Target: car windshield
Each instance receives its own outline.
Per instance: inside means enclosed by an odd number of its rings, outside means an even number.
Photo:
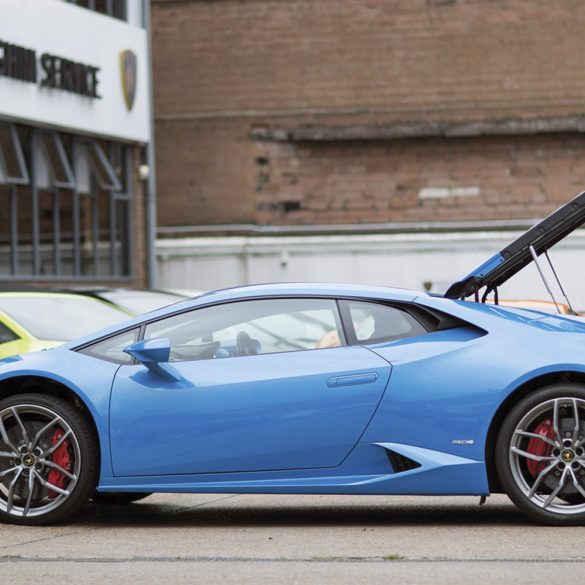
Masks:
[[[50,296],[24,295],[14,296],[2,295],[0,299],[0,310],[38,339],[61,341],[69,341],[92,332],[129,319],[129,315],[123,311],[95,299],[73,296],[64,296],[58,295]]]
[[[99,296],[106,300],[119,306],[137,315],[155,310],[163,307],[186,299],[187,298],[176,294],[153,291],[113,290],[112,290],[110,291],[99,292]]]

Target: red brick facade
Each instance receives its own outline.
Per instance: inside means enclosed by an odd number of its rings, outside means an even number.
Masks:
[[[152,0],[159,223],[163,225],[236,223],[289,224],[507,219],[539,217],[584,188],[585,176],[583,123],[585,76],[583,68],[585,11],[581,0],[215,0]]]
[[[484,137],[451,139],[439,138],[367,142],[282,144],[265,142],[262,157],[256,159],[258,216],[259,223],[340,223],[420,221],[484,220],[540,217],[585,187],[585,139],[579,136],[559,134],[542,136]]]

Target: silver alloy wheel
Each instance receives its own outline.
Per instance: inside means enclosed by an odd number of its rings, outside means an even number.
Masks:
[[[81,454],[78,440],[70,425],[58,414],[48,408],[32,404],[21,404],[5,408],[0,413],[0,510],[14,517],[28,518],[43,515],[61,506],[73,492],[79,477],[81,466]],[[56,451],[63,445],[67,441],[72,464],[70,469],[65,469],[53,460]],[[48,477],[51,470],[55,470],[66,477],[66,485],[59,487],[49,482]],[[59,428],[63,431],[59,439],[53,444],[54,434]]]
[[[513,478],[517,486],[531,503],[544,510],[564,515],[582,514],[585,510],[585,400],[572,397],[562,397],[546,401],[533,408],[520,420],[513,433],[509,448],[509,460]],[[534,432],[540,422],[547,418],[551,420],[554,436],[550,438]],[[540,455],[527,451],[527,445],[530,440],[542,441],[547,445],[546,454]],[[535,476],[528,471],[527,464],[528,460],[538,463],[542,467]]]

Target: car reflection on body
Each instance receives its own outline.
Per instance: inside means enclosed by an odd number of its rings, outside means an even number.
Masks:
[[[50,524],[78,512],[94,493],[113,494],[130,502],[153,492],[400,495],[480,495],[505,492],[524,513],[541,523],[561,525],[585,524],[585,322],[576,318],[465,300],[486,297],[532,261],[585,222],[585,192],[451,286],[443,297],[395,288],[335,284],[287,283],[249,286],[213,292],[154,311],[46,351],[0,360],[0,519],[19,524]]]

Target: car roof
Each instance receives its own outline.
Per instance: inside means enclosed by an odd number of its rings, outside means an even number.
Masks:
[[[235,298],[245,297],[289,295],[293,295],[342,296],[354,296],[391,297],[400,300],[410,300],[427,293],[402,288],[363,284],[304,282],[275,282],[232,287],[204,293],[194,300],[209,302],[212,298],[228,296]]]

